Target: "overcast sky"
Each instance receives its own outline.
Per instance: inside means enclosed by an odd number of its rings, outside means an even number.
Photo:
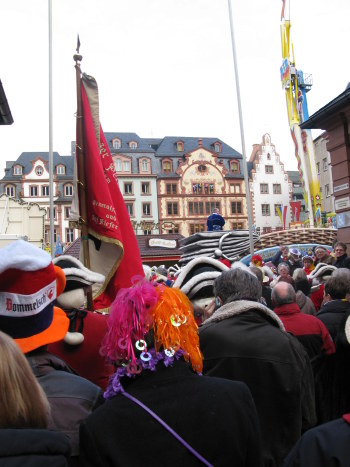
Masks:
[[[63,155],[70,155],[70,143],[75,137],[76,88],[73,56],[78,32],[81,40],[82,70],[96,78],[100,93],[100,120],[105,132],[135,132],[141,137],[185,136],[218,137],[242,153],[232,54],[229,17],[227,0],[53,0],[53,149]],[[14,119],[14,125],[0,127],[0,178],[4,173],[5,161],[17,159],[23,151],[49,151],[48,118],[49,113],[48,68],[48,0],[1,0],[0,9],[1,26],[0,75]],[[263,133],[268,132],[288,170],[296,170],[296,162],[288,124],[284,93],[281,88],[280,77],[281,54],[280,29],[281,0],[232,0],[232,5],[243,113],[247,159],[251,153],[253,144],[261,142]],[[350,80],[350,62],[346,54],[350,41],[350,0],[290,0],[291,35],[294,47],[297,68],[313,75],[314,86],[308,94],[309,114],[313,113],[342,92]],[[290,13],[286,5],[286,17]]]

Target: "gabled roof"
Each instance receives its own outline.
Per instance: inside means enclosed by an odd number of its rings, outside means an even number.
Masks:
[[[49,158],[49,152],[23,152],[16,161],[11,162],[11,165],[9,164],[6,165],[5,176],[2,180],[16,180],[21,179],[22,175],[13,175],[11,168],[16,165],[21,165],[23,168],[23,175],[27,175],[32,169],[32,161],[36,160],[39,158],[44,161],[48,162]],[[72,178],[74,171],[74,156],[60,156],[58,152],[53,152],[53,164],[54,168],[61,164],[63,164],[66,168],[66,174],[57,176],[58,178],[63,179],[67,177]],[[48,169],[48,163],[47,166]]]
[[[344,92],[339,95],[334,99],[327,104],[312,115],[304,122],[299,126],[303,129],[325,129],[324,125],[327,119],[338,113],[346,107],[350,109],[350,82],[346,88]]]

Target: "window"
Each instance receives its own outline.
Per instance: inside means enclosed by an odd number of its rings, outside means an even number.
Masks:
[[[65,166],[63,165],[58,165],[56,169],[56,173],[59,175],[64,175],[65,173]]]
[[[204,164],[200,164],[199,166],[198,164],[198,171],[202,173],[205,173],[207,169],[207,168]]]
[[[146,235],[151,235],[152,234],[152,230],[146,229],[147,230],[143,230],[143,234]]]
[[[170,173],[172,169],[171,164],[171,162],[169,161],[163,161],[162,164],[162,169],[163,173]]]
[[[267,160],[271,160],[271,156],[269,152],[267,155]],[[268,173],[267,171],[266,173]]]
[[[230,171],[233,173],[239,173],[239,163],[236,161],[231,161],[230,164]]]
[[[47,219],[50,220],[50,208],[47,208]],[[56,209],[54,206],[53,211],[53,216],[55,220],[56,218]]]
[[[206,202],[205,205],[205,214],[211,214],[213,212],[214,208],[218,208],[221,212],[220,206],[220,202],[215,201],[213,202]]]
[[[49,195],[49,186],[47,185],[43,185],[41,189],[42,191],[42,196],[44,197],[48,197]]]
[[[327,183],[325,186],[325,193],[326,197],[329,197],[330,195],[329,186]]]
[[[143,159],[141,163],[141,170],[144,171],[148,171],[148,161],[147,159]]]
[[[273,168],[273,166],[271,165],[265,165],[265,173],[268,174],[272,174],[274,173]]]
[[[190,224],[190,234],[192,234],[205,231],[206,227],[204,224]]]
[[[34,185],[32,186],[30,186],[30,196],[33,197],[37,197],[38,195],[38,186]]]
[[[263,216],[270,216],[270,205],[268,204],[262,204],[261,207],[261,211]]]
[[[115,160],[115,167],[116,171],[121,171],[122,169],[122,164],[121,159],[117,158]]]
[[[328,165],[327,158],[324,158],[323,161],[323,170],[325,173],[328,169]]]
[[[166,191],[168,195],[172,194],[176,194],[177,192],[177,186],[176,184],[172,184],[168,183],[167,185],[166,183]]]
[[[192,185],[192,189],[193,193],[204,194],[213,194],[214,192],[214,183],[208,182],[210,183],[197,182],[193,182]]]
[[[13,175],[22,175],[22,167],[17,165],[18,166],[14,166],[13,173]]]
[[[114,139],[112,144],[114,149],[120,149],[121,147],[121,140],[117,139]]]
[[[35,173],[39,176],[41,176],[43,173],[43,167],[41,166],[37,166],[35,170]]]
[[[132,149],[136,149],[137,147],[137,142],[133,141],[132,140],[129,144],[129,147]]]
[[[281,184],[273,184],[273,193],[276,194],[281,194]]]
[[[70,213],[71,208],[68,206],[67,205],[64,209],[65,215],[65,219],[69,219]]]
[[[178,203],[176,202],[168,202],[167,205],[167,211],[168,215],[178,215]]]
[[[124,194],[129,195],[127,194],[131,194],[133,193],[132,184],[133,183],[128,182],[124,182]]]
[[[203,215],[204,213],[204,203],[202,202],[189,202],[188,204],[189,214],[192,215]]]
[[[66,197],[74,196],[73,195],[73,185],[69,184],[68,184],[64,186],[64,193]]]
[[[150,216],[151,214],[151,204],[149,203],[142,203],[142,208],[143,216]]]
[[[128,161],[123,161],[123,171],[125,172],[129,172],[130,170],[130,162]]]
[[[316,166],[317,164],[317,174],[320,174],[320,162],[317,162]]]
[[[129,216],[132,217],[134,216],[134,212],[133,203],[125,203],[125,205],[126,205]]]
[[[177,142],[177,151],[181,152],[184,151],[184,146],[183,142]]]
[[[241,188],[240,184],[230,184],[230,192],[233,193],[239,193],[241,192]]]
[[[221,144],[219,143],[215,143],[214,146],[214,151],[218,153],[219,152],[221,152]]]
[[[7,185],[5,188],[6,195],[10,197],[14,197],[15,195],[15,190],[14,186],[10,185]]]
[[[144,194],[150,194],[150,183],[148,182],[142,182],[141,185],[141,193]]]
[[[231,202],[231,210],[232,214],[241,214],[242,212],[242,203],[239,201],[235,202]]]
[[[261,183],[260,186],[260,193],[263,194],[268,194],[269,190],[268,192],[268,184],[264,183]]]
[[[179,229],[178,225],[174,224],[172,229],[168,230],[167,232],[170,234],[179,233]]]
[[[66,234],[66,242],[70,243],[74,241],[74,230],[70,228],[66,228],[65,230]]]
[[[232,229],[236,230],[243,229],[243,223],[232,223]]]

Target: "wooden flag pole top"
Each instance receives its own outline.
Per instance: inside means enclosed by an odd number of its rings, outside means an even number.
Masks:
[[[81,242],[83,249],[83,262],[84,266],[90,269],[90,261],[88,237],[87,210],[86,195],[85,170],[84,159],[84,149],[83,126],[83,116],[81,90],[81,72],[80,63],[83,57],[79,54],[80,44],[79,36],[78,36],[76,53],[73,57],[75,62],[77,95],[77,117],[76,148],[76,154],[78,171],[77,176],[77,183],[79,202],[79,223],[81,227]],[[87,309],[93,312],[93,301],[91,287],[87,293]]]

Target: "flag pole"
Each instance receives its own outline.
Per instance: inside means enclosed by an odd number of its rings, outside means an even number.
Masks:
[[[53,197],[54,193],[53,176],[53,116],[52,93],[52,27],[52,0],[49,0],[48,5],[49,38],[49,209],[50,229],[50,233],[49,237],[50,241],[51,257],[54,258],[54,214]]]
[[[244,175],[246,194],[247,207],[248,223],[249,241],[250,249],[250,254],[253,255],[254,253],[254,244],[252,231],[252,227],[253,223],[252,220],[251,207],[249,187],[248,172],[248,168],[246,158],[245,141],[243,121],[240,92],[239,78],[237,60],[235,43],[233,22],[232,13],[231,0],[228,0],[228,4],[230,21],[231,37],[233,58],[235,74],[236,90],[238,107],[240,127],[242,150],[242,155],[244,170]]]
[[[83,115],[81,91],[81,69],[80,64],[83,56],[79,54],[80,46],[80,41],[78,35],[76,53],[73,57],[75,62],[76,76],[77,102],[76,144],[77,172],[77,185],[79,201],[79,222],[81,229],[81,245],[83,249],[83,262],[84,266],[90,269],[90,261],[88,237],[87,210],[85,173],[84,154],[83,120]],[[91,287],[87,293],[87,309],[93,312],[93,303]]]

